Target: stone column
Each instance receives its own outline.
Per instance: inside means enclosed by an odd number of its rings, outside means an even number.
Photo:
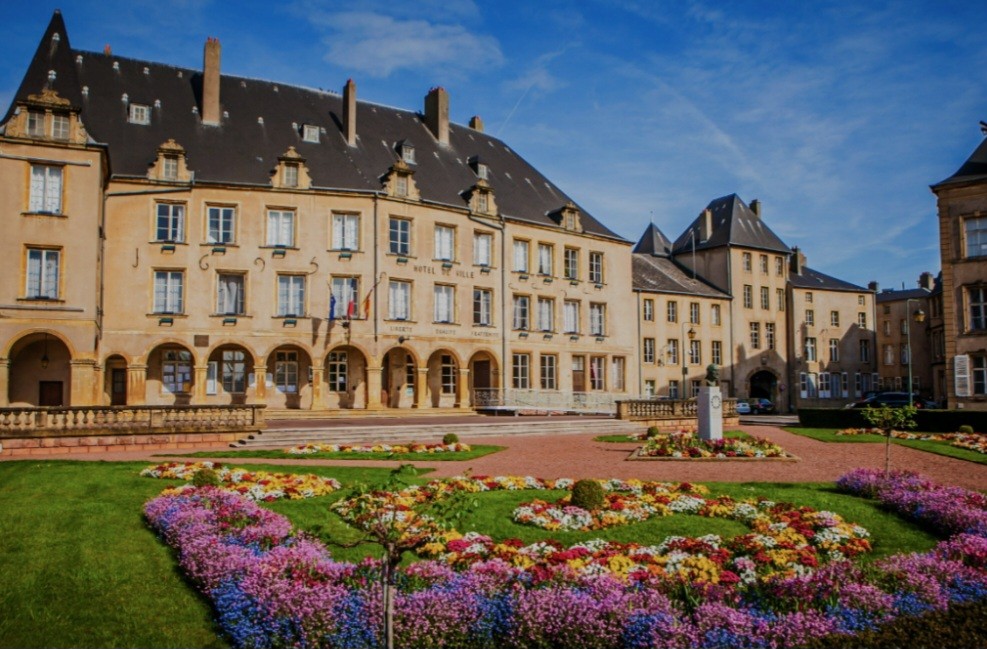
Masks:
[[[206,391],[208,374],[208,364],[206,365],[195,365],[193,369],[193,389],[190,402],[193,405],[202,405],[206,403],[207,397]]]
[[[69,361],[71,382],[69,400],[69,406],[87,406],[94,405],[93,401],[96,361],[91,359],[72,359]]]
[[[378,366],[368,366],[366,370],[367,371],[366,400],[366,410],[379,410],[383,408],[381,401],[382,379],[382,367]]]
[[[131,364],[127,366],[127,400],[126,405],[146,405],[146,387],[147,365],[141,364]]]
[[[416,368],[415,398],[414,407],[418,409],[424,409],[428,407],[426,399],[428,392],[428,366]]]
[[[255,379],[254,396],[257,401],[261,403],[267,402],[266,401],[267,392],[266,394],[266,365],[254,364],[254,375]]]
[[[723,412],[721,395],[719,386],[702,386],[697,400],[698,430],[699,438],[705,440],[718,440],[723,438],[722,423]]]
[[[0,358],[0,406],[9,406],[9,382],[10,362],[10,358]]]
[[[456,386],[457,398],[457,407],[463,409],[471,409],[471,401],[469,387],[469,382],[470,370],[467,368],[460,368],[458,371],[458,378]]]
[[[321,366],[312,365],[312,400],[311,409],[318,411],[327,410],[326,406],[324,402],[324,368]]]

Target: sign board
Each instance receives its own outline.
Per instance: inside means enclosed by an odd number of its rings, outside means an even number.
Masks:
[[[970,372],[970,356],[965,354],[954,356],[954,381],[955,395],[958,397],[970,397],[972,393],[971,389]]]

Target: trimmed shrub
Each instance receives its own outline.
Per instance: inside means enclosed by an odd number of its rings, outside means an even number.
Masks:
[[[221,482],[218,475],[214,469],[204,468],[199,470],[193,475],[192,484],[196,487],[212,486],[216,487],[220,486]]]
[[[598,509],[603,505],[604,499],[604,491],[602,486],[598,481],[594,480],[583,479],[577,481],[573,486],[571,500],[571,504],[589,511],[594,511]]]
[[[966,434],[970,434],[974,433],[974,427],[965,424],[958,427],[958,432]]]
[[[460,442],[459,441],[458,435],[454,433],[448,433],[443,436],[442,441],[443,444],[448,445]]]
[[[651,426],[647,429],[646,436],[648,439],[656,437],[661,434],[660,429],[656,426]]]

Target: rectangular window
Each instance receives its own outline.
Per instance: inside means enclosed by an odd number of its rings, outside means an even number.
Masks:
[[[275,389],[279,392],[287,394],[298,394],[298,353],[295,351],[282,351],[275,354],[274,380],[275,385]]]
[[[695,324],[700,324],[700,304],[696,302],[690,302],[690,323]]]
[[[184,350],[163,350],[162,355],[162,386],[165,391],[171,393],[187,393],[191,387],[192,370],[191,353]]]
[[[407,197],[409,193],[409,184],[408,175],[399,173],[394,175],[394,194],[399,197]]]
[[[474,233],[474,264],[483,267],[490,267],[492,264],[492,256],[493,236],[488,233]]]
[[[784,268],[784,261],[782,257],[776,255],[775,260],[775,274],[778,276],[783,276]]]
[[[766,348],[770,350],[775,350],[775,323],[765,323],[765,338]]]
[[[286,163],[283,168],[283,183],[285,187],[293,188],[298,187],[299,181],[299,165],[292,163]]]
[[[235,208],[229,207],[210,206],[207,210],[208,220],[208,228],[207,239],[209,243],[229,244],[235,242]]]
[[[605,312],[606,308],[604,304],[594,303],[590,303],[590,335],[601,336],[606,335]]]
[[[866,340],[859,340],[859,358],[860,362],[864,363],[868,363],[870,358],[870,341]]]
[[[909,358],[908,347],[906,343],[900,344],[899,355],[901,365],[907,365],[909,362]]]
[[[45,121],[45,113],[38,111],[28,111],[27,122],[27,134],[32,137],[43,137],[45,133],[44,123]]]
[[[668,384],[668,394],[669,398],[674,399],[678,399],[680,395],[680,386],[678,380],[670,380]]]
[[[563,306],[564,326],[564,333],[579,333],[580,311],[580,302],[566,299]]]
[[[185,223],[184,219],[185,211],[185,206],[181,204],[157,203],[156,208],[156,241],[163,242],[184,242],[184,237]]]
[[[528,330],[530,325],[530,298],[527,296],[521,296],[515,295],[513,299],[513,329],[518,330]]]
[[[861,397],[863,393],[862,388],[862,376],[860,372],[856,372],[854,376],[854,394],[857,398]]]
[[[529,242],[520,240],[515,240],[513,244],[514,259],[513,270],[517,272],[525,273],[529,272]]]
[[[451,355],[442,355],[440,365],[441,391],[444,394],[455,394],[457,382],[457,374],[455,362]]]
[[[479,191],[476,196],[477,200],[477,211],[481,213],[487,213],[489,210],[489,198],[488,193],[484,191]]]
[[[867,321],[866,312],[858,312],[858,324],[861,328],[866,329],[867,327]]]
[[[656,392],[656,381],[652,379],[644,380],[644,396],[650,398],[655,396]]]
[[[831,316],[830,321],[831,326],[838,327],[840,326],[839,312],[834,310],[830,315]]]
[[[434,297],[434,321],[437,323],[452,323],[454,311],[454,287],[450,285],[444,285],[436,284],[433,291]]]
[[[752,255],[748,252],[744,252],[742,255],[743,270],[746,272],[752,272]]]
[[[970,357],[972,369],[973,383],[973,393],[978,395],[987,394],[987,357],[980,355],[975,355]]]
[[[346,392],[348,383],[348,364],[347,353],[344,351],[329,352],[327,363],[327,379],[329,391],[336,392]]]
[[[768,287],[760,287],[760,303],[761,309],[766,310],[770,310],[770,292]]]
[[[538,256],[538,274],[542,275],[551,276],[553,273],[553,245],[539,243],[537,248]]]
[[[320,128],[316,125],[304,124],[302,133],[304,142],[317,143],[320,141]]]
[[[626,365],[624,357],[613,357],[611,364],[611,391],[622,392],[626,389],[625,384],[625,369]]]
[[[785,311],[785,296],[784,289],[778,288],[776,291],[777,311]]]
[[[643,362],[651,364],[655,362],[655,338],[644,338],[643,343]]]
[[[241,394],[245,392],[246,388],[246,357],[245,352],[238,350],[222,350],[221,376],[222,384],[225,393]]]
[[[31,165],[31,177],[29,207],[29,212],[41,213],[60,214],[62,210],[62,184],[63,172],[61,167],[45,165]]]
[[[711,360],[713,364],[722,365],[722,341],[711,341]]]
[[[769,267],[768,256],[762,253],[759,257],[760,272],[765,275],[769,274]]]
[[[604,280],[604,273],[603,252],[589,252],[589,282],[597,284],[602,284]]]
[[[760,349],[761,344],[760,333],[760,323],[754,322],[749,324],[750,334],[750,343],[752,349]]]
[[[545,332],[552,332],[554,329],[554,300],[550,298],[538,298],[537,307],[538,305],[538,330]]]
[[[693,365],[699,365],[702,363],[701,356],[701,341],[697,340],[690,341],[689,363]]]
[[[162,156],[162,177],[166,180],[177,180],[178,176],[178,160],[177,156]]]
[[[806,292],[805,295],[805,302],[808,303],[813,303],[813,293],[811,292]]]
[[[331,292],[330,303],[335,299],[335,308],[333,312],[334,317],[354,319],[352,318],[359,318],[359,277],[343,277],[333,276],[330,283]]]
[[[808,398],[816,398],[818,395],[817,391],[818,379],[816,373],[809,373],[807,378],[808,380]]]
[[[812,337],[806,338],[804,347],[805,351],[805,360],[808,362],[817,360],[817,353],[816,338]]]
[[[753,308],[753,287],[750,285],[743,285],[743,304],[744,308]]]
[[[970,327],[971,330],[980,330],[987,329],[987,289],[980,287],[969,289],[968,293],[969,297]]]
[[[290,317],[303,316],[305,312],[305,276],[299,275],[278,275],[277,316],[282,317]]]
[[[554,390],[558,389],[557,378],[557,356],[543,353],[540,357],[540,385],[542,389],[549,390]]]
[[[890,320],[885,320],[883,326],[884,335],[886,336],[890,336],[891,334],[891,324]]]
[[[677,302],[669,300],[667,304],[667,322],[673,323],[677,322]]]
[[[831,375],[827,372],[823,372],[819,374],[818,398],[830,399],[832,395],[831,390]]]
[[[488,289],[483,289],[475,288],[473,292],[473,324],[479,326],[490,326],[492,323],[492,291]]]
[[[713,326],[721,326],[722,322],[721,317],[721,308],[719,304],[715,304],[711,306],[711,320]]]
[[[388,303],[388,318],[392,320],[410,320],[410,308],[411,282],[392,280],[389,282]]]
[[[596,391],[605,390],[605,364],[606,358],[602,356],[592,356],[590,359],[590,389]]]
[[[645,299],[643,302],[643,319],[646,321],[654,321],[654,299]]]
[[[184,273],[180,271],[155,271],[154,276],[154,286],[153,307],[154,313],[165,314],[172,314],[183,313],[183,287]]]
[[[690,393],[693,398],[698,397],[701,387],[701,380],[690,380]]]
[[[59,295],[60,251],[51,249],[28,248],[26,287],[25,285],[25,297],[29,299],[57,299]]]
[[[805,312],[805,324],[808,326],[814,326],[814,309],[807,309]]]
[[[268,210],[267,241],[267,246],[290,247],[294,245],[294,212],[286,210]]]
[[[833,363],[839,362],[839,339],[829,339],[829,361]]]
[[[359,249],[359,229],[360,217],[356,214],[332,214],[332,250],[354,251]]]
[[[677,365],[679,361],[679,341],[676,339],[669,339],[666,346],[667,350],[668,362],[669,365]]]
[[[516,389],[530,389],[530,355],[525,353],[514,353],[512,356],[512,387]]]
[[[455,249],[455,228],[440,225],[436,225],[434,235],[434,259],[442,261],[453,261],[455,257],[454,253]]]
[[[565,279],[576,280],[578,279],[578,250],[570,248],[564,248],[563,267],[563,276]]]
[[[217,277],[217,300],[216,313],[223,315],[241,315],[245,314],[244,285],[244,275],[240,273],[219,273]]]
[[[52,116],[52,139],[64,141],[69,139],[69,135],[70,121],[68,115],[58,115],[56,114]]]
[[[907,318],[902,318],[900,321],[900,332],[903,336],[908,333],[908,322]]]
[[[410,220],[393,217],[389,219],[389,252],[393,254],[406,256],[410,254],[410,244],[411,224]]]
[[[965,218],[964,223],[966,250],[966,257],[978,257],[987,255],[987,217]]]
[[[133,103],[129,105],[129,122],[135,124],[142,125],[146,125],[150,124],[150,117],[151,113],[150,106]]]

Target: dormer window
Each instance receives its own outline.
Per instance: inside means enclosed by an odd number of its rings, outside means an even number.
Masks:
[[[162,157],[162,178],[166,180],[177,180],[178,176],[178,157],[173,155],[166,155]]]
[[[44,137],[44,125],[45,113],[40,111],[33,111],[28,111],[27,124],[27,135],[33,137]]]
[[[480,160],[479,156],[474,156],[469,159],[468,163],[478,178],[482,180],[489,180],[489,170],[488,166]]]
[[[402,197],[407,197],[408,193],[408,177],[405,175],[398,175],[395,179],[395,195]]]
[[[416,164],[415,149],[414,145],[410,141],[404,140],[398,144],[398,150],[402,160],[408,164]]]
[[[319,143],[320,139],[319,140],[320,131],[319,127],[315,125],[304,124],[302,134],[304,142]]]
[[[176,143],[172,138],[158,148],[156,160],[149,170],[148,178],[172,182],[185,182],[190,180],[191,175],[186,165],[185,151],[183,147]]]
[[[566,205],[550,214],[564,230],[578,232],[582,230],[579,211],[577,207],[572,202],[568,202]]]
[[[298,164],[294,163],[286,163],[284,169],[284,186],[294,188],[298,186]]]
[[[132,103],[129,107],[129,122],[135,124],[142,125],[146,125],[150,124],[150,116],[151,110],[149,106],[140,104]]]
[[[272,174],[271,184],[275,187],[290,189],[310,189],[311,181],[305,159],[296,151],[294,147],[290,146],[287,151],[278,157],[278,164]]]
[[[404,160],[399,158],[392,166],[389,171],[382,179],[386,192],[391,196],[416,200],[421,198],[412,174],[416,173]]]
[[[483,213],[487,213],[489,210],[489,205],[488,194],[485,192],[480,192],[477,196],[477,211]]]
[[[70,129],[70,119],[68,115],[60,114],[52,114],[52,138],[56,140],[60,140],[64,141],[69,139]]]
[[[565,221],[564,225],[565,229],[570,230],[576,230],[576,216],[574,212],[566,212],[564,215]]]

